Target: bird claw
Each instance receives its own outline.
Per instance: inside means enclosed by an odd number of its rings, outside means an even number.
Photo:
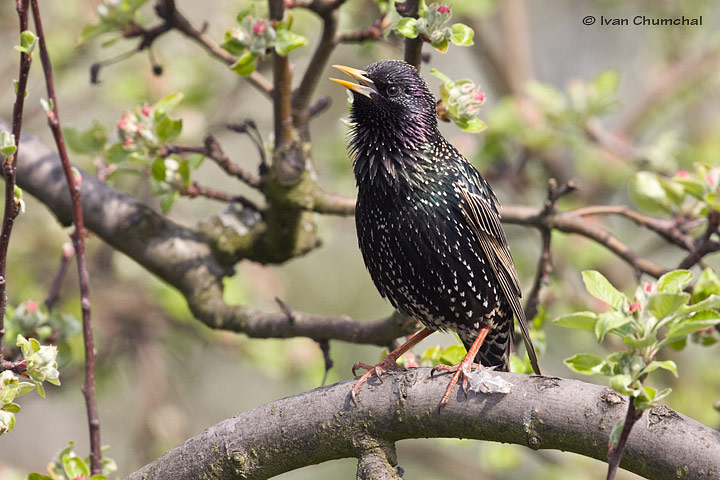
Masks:
[[[375,365],[371,365],[360,362],[355,363],[352,368],[353,376],[356,376],[356,369],[363,369],[368,370],[356,381],[351,390],[351,399],[353,404],[357,406],[357,396],[360,387],[370,379],[374,374],[382,384],[382,374],[390,370],[406,370],[397,364],[395,358],[389,355]]]
[[[468,377],[473,369],[481,369],[486,368],[482,365],[473,363],[471,359],[464,358],[461,362],[455,365],[436,365],[431,371],[431,379],[436,371],[449,372],[454,373],[438,407],[438,412],[439,414],[448,402],[453,389],[456,383],[462,378],[461,384],[463,392],[467,399],[468,394],[467,394],[469,382]]]

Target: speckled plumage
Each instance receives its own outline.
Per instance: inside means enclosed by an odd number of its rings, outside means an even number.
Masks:
[[[359,244],[367,268],[380,293],[398,309],[420,320],[424,325],[435,329],[456,331],[467,348],[471,345],[482,326],[490,326],[490,331],[476,358],[481,364],[507,371],[513,316],[517,316],[533,365],[537,365],[519,300],[521,291],[504,232],[500,224],[496,196],[479,172],[438,132],[434,97],[414,67],[402,61],[380,61],[365,68],[365,75],[376,91],[370,95],[355,92],[351,113],[352,128],[350,145],[358,188],[356,221]]]

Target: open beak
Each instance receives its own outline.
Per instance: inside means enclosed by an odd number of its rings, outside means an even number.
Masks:
[[[361,70],[350,67],[339,65],[333,65],[333,67],[338,69],[347,74],[359,82],[358,84],[347,81],[334,78],[329,79],[343,86],[352,91],[370,98],[372,93],[378,93],[373,81],[366,77],[366,72]]]

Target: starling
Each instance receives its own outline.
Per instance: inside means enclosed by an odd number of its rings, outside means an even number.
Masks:
[[[426,327],[376,365],[357,363],[354,367],[368,370],[355,384],[351,392],[353,402],[361,385],[374,374],[379,377],[386,370],[397,368],[396,359],[435,330],[456,331],[468,351],[460,364],[435,368],[455,373],[439,406],[446,404],[454,386],[461,378],[464,388],[467,384],[466,372],[478,367],[473,362],[507,372],[513,325],[513,315],[517,317],[533,370],[540,374],[534,349],[530,340],[525,315],[520,303],[521,289],[497,208],[498,202],[490,186],[476,169],[442,136],[437,127],[436,100],[415,67],[403,61],[387,60],[371,64],[364,71],[344,66],[334,66],[354,78],[358,83],[332,79],[352,91],[350,150],[358,189],[356,221],[359,246],[366,266],[379,292],[398,310],[419,320]]]

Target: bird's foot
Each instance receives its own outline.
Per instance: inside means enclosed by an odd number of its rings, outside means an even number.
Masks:
[[[473,363],[473,357],[466,355],[461,362],[455,365],[438,365],[431,370],[431,378],[437,371],[446,372],[455,372],[442,398],[438,407],[439,414],[448,402],[453,389],[455,385],[462,377],[462,383],[461,383],[464,394],[467,395],[469,376],[473,369],[481,369],[486,368],[480,364]]]
[[[404,368],[397,364],[396,359],[392,354],[388,355],[376,365],[371,365],[360,362],[355,363],[352,368],[353,376],[356,376],[356,370],[361,369],[368,370],[356,381],[351,390],[351,399],[354,404],[357,405],[356,398],[361,385],[365,383],[374,375],[382,382],[382,374],[390,370],[404,370]]]

